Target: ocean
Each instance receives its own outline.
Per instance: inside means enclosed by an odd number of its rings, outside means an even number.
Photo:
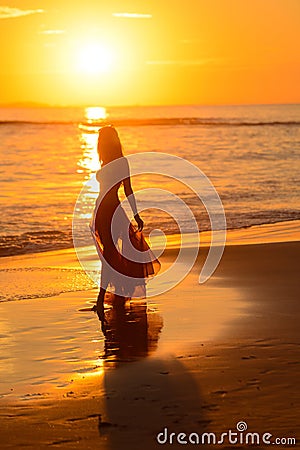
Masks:
[[[0,185],[1,207],[0,256],[4,256],[46,251],[72,247],[72,222],[75,203],[82,188],[99,168],[96,149],[98,128],[104,121],[115,125],[119,132],[125,155],[143,152],[163,152],[183,158],[200,168],[214,185],[223,203],[228,228],[234,229],[263,224],[300,219],[299,187],[300,105],[253,105],[249,106],[180,106],[55,108],[0,108],[0,140],[1,156]],[[157,174],[149,176],[135,176],[132,181],[134,190],[159,187],[171,192],[191,209],[200,231],[210,230],[210,223],[206,210],[195,194],[185,185]],[[159,207],[149,208],[141,214],[145,222],[145,234],[158,227],[168,235],[178,233],[178,226],[168,211],[168,202],[162,194]],[[96,190],[85,198],[85,209],[82,213],[82,221],[87,225],[97,194]],[[83,225],[81,241],[84,246],[86,229]],[[184,230],[190,232],[188,221]]]

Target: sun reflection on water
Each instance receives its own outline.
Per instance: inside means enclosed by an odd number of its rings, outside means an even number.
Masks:
[[[81,158],[78,162],[79,169],[77,171],[81,172],[83,171],[87,172],[88,179],[91,173],[95,173],[99,168],[99,159],[97,151],[97,144],[98,134],[94,133],[85,133],[81,132],[81,147],[83,152]]]
[[[86,180],[92,174],[90,173],[95,173],[99,168],[99,158],[97,152],[97,145],[99,122],[103,121],[108,117],[107,112],[105,107],[96,106],[92,107],[86,107],[84,111],[84,116],[87,122],[91,127],[92,132],[88,132],[83,129],[80,136],[82,153],[82,156],[78,163],[79,168],[77,170],[78,173],[87,173]]]

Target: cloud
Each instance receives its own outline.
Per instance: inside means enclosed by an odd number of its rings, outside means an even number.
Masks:
[[[58,29],[52,29],[54,30],[48,29],[50,30],[44,30],[39,32],[39,34],[50,35],[58,35],[63,34],[67,31]]]
[[[146,18],[147,19],[152,18],[152,15],[150,14],[131,13],[129,13],[125,12],[122,12],[118,13],[113,13],[112,15],[113,17],[124,18],[130,18],[137,19],[142,18],[142,19]]]
[[[13,8],[6,6],[0,6],[0,19],[13,18],[30,15],[38,13],[43,13],[44,11],[43,9],[25,10],[24,10],[17,8]]]

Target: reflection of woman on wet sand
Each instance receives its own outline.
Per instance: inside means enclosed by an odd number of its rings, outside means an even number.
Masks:
[[[152,353],[156,349],[159,337],[163,324],[161,316],[155,311],[147,311],[147,303],[139,301],[137,302],[130,302],[125,305],[124,302],[114,302],[113,307],[109,309],[106,315],[106,320],[105,325],[102,321],[102,330],[105,337],[105,341],[103,359],[116,362],[125,361],[130,361],[145,357]]]
[[[101,167],[96,176],[101,186],[94,213],[92,230],[98,253],[102,263],[99,295],[94,309],[97,313],[101,321],[105,322],[104,309],[104,299],[106,291],[109,287],[110,292],[114,292],[115,300],[123,303],[127,297],[145,297],[145,280],[149,277],[155,275],[160,268],[160,264],[151,252],[142,232],[143,222],[138,213],[134,195],[132,189],[128,161],[123,155],[121,143],[116,130],[110,126],[106,126],[100,129],[98,141],[98,153]],[[118,196],[118,190],[123,184],[125,194],[129,202],[138,228],[133,226],[120,204]]]

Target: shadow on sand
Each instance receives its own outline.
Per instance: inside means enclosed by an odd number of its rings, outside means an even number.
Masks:
[[[101,443],[112,449],[151,449],[161,447],[157,440],[157,435],[167,428],[167,439],[170,443],[170,433],[190,432],[202,433],[209,422],[204,416],[203,404],[199,390],[192,376],[179,359],[169,354],[157,356],[155,352],[163,325],[162,317],[155,311],[148,308],[146,301],[128,301],[124,303],[117,298],[112,300],[111,309],[106,312],[106,324],[102,324],[102,330],[105,337],[104,358],[104,388],[106,395],[105,407],[106,413],[99,418],[98,428]],[[170,448],[182,448],[182,444],[178,444],[173,436],[173,443],[165,445]],[[160,437],[164,441],[166,433]]]

